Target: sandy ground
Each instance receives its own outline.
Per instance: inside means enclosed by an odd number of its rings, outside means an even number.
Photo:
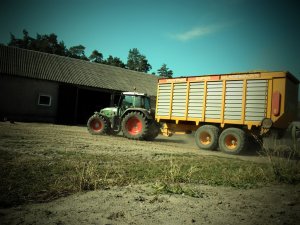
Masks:
[[[71,196],[58,199],[49,203],[29,204],[0,210],[0,224],[140,224],[278,224],[299,224],[300,218],[300,185],[274,185],[257,189],[244,190],[227,187],[215,187],[200,185],[192,186],[202,193],[200,199],[183,195],[172,195],[154,194],[150,185],[137,185],[122,187],[114,187],[109,189],[76,194]],[[197,149],[192,136],[176,136],[169,138],[159,136],[154,142],[146,142],[132,141],[121,137],[99,136],[93,136],[88,134],[85,127],[50,125],[52,124],[21,123],[13,124],[0,122],[0,149],[15,151],[30,152],[47,151],[58,147],[67,151],[83,151],[95,154],[100,153],[112,154],[118,157],[126,157],[126,155],[136,155],[150,159],[157,155],[173,153],[180,154],[207,154],[219,157],[230,157],[266,163],[266,159],[251,151],[242,156],[232,156],[217,152],[208,152]],[[20,143],[9,149],[12,143]]]

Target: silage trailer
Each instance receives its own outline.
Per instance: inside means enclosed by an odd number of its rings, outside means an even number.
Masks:
[[[161,129],[163,134],[169,136],[176,133],[186,133],[195,132],[195,141],[199,148],[207,150],[214,150],[218,148],[224,152],[231,154],[238,154],[246,148],[249,135],[259,138],[275,135],[279,139],[281,133],[288,132],[291,137],[296,138],[300,123],[294,122],[297,117],[298,93],[298,87],[299,81],[290,72],[248,72],[246,73],[222,74],[201,76],[185,77],[166,79],[159,79],[157,91],[156,112],[155,118],[158,123],[163,124]]]

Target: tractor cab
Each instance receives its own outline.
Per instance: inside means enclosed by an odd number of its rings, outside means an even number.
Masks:
[[[119,106],[120,109],[125,109],[125,110],[129,108],[140,108],[148,110],[152,109],[151,108],[150,104],[150,100],[149,98],[146,94],[142,93],[132,92],[123,92],[121,95],[118,106]]]

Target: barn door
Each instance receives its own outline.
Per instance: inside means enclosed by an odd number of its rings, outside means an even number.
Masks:
[[[77,119],[77,108],[78,88],[70,85],[61,85],[59,86],[58,107],[58,115],[57,122],[61,124],[75,124]]]

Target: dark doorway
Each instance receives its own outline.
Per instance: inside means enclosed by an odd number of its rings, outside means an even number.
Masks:
[[[114,106],[117,106],[119,104],[120,96],[121,98],[121,93],[119,92],[114,94],[113,102]]]
[[[60,124],[75,124],[76,122],[76,114],[77,94],[77,87],[76,87],[69,85],[61,85],[59,86],[58,109],[58,113],[57,122]]]
[[[79,89],[78,93],[78,97],[77,118],[77,124],[86,124],[89,117],[96,111],[100,111],[100,109],[111,106],[111,96],[112,94],[108,92],[91,90],[83,89]]]
[[[57,122],[60,124],[86,124],[88,119],[95,111],[99,111],[103,108],[112,106],[114,103],[117,104],[118,97],[114,99],[112,96],[114,94],[107,91],[96,90],[94,89],[88,89],[80,88],[75,86],[67,85],[60,85],[59,89],[58,110],[58,117]]]

